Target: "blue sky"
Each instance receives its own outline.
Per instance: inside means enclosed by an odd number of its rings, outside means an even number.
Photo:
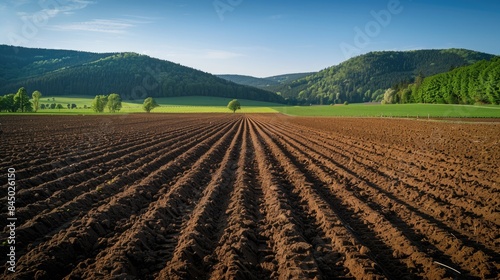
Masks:
[[[131,51],[174,62],[215,74],[242,74],[263,77],[288,73],[316,71],[338,64],[353,56],[376,50],[400,50],[454,48],[465,48],[500,55],[500,1],[456,0],[452,1],[410,0],[314,0],[310,1],[278,0],[141,0],[1,0],[0,5],[0,43],[19,46],[103,52]]]

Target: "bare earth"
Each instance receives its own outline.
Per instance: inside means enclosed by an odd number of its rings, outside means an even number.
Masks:
[[[16,168],[16,254],[16,273],[7,272],[6,246],[2,246],[3,279],[398,279],[498,279],[500,266],[500,123],[465,123],[385,119],[296,118],[277,115],[250,115],[230,114],[180,115],[143,114],[120,116],[1,116],[2,148],[1,170]],[[1,221],[7,221],[7,184],[1,184]],[[0,238],[6,240],[8,230],[3,229]]]

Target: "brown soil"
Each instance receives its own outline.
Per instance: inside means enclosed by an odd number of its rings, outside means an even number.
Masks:
[[[228,114],[180,115],[143,114],[120,116],[2,116],[2,151],[1,170],[15,167],[17,180],[16,209],[16,273],[11,273],[3,266],[3,279],[444,279],[498,279],[500,266],[500,123],[466,123],[386,119],[295,118],[278,115],[248,115]],[[2,194],[0,220],[7,221],[7,198]],[[8,231],[5,227],[0,238],[6,240]],[[2,250],[1,261],[6,262],[6,250]],[[6,184],[1,184],[1,192],[7,194]]]

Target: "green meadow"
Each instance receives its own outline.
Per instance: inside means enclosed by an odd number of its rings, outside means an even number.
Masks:
[[[284,114],[296,116],[326,116],[349,117],[399,117],[422,118],[426,118],[430,117],[439,118],[443,117],[448,118],[500,118],[500,106],[496,105],[481,106],[471,105],[435,104],[390,104],[386,105],[376,104],[351,104],[349,105],[321,106],[293,106],[275,107],[276,110]]]
[[[295,116],[323,116],[346,117],[401,117],[420,118],[437,117],[460,118],[500,118],[500,105],[487,105],[483,106],[471,105],[425,104],[394,104],[390,105],[372,104],[358,104],[327,106],[286,106],[281,104],[239,99],[242,107],[237,113],[280,113]],[[192,96],[188,97],[155,98],[160,107],[154,109],[151,113],[232,113],[226,106],[231,99],[215,97]],[[64,109],[41,109],[35,114],[95,114],[90,107],[94,96],[68,96],[64,97],[41,97],[41,104],[49,105],[54,103],[63,105]],[[143,100],[123,100],[122,108],[118,114],[144,112],[142,108]],[[76,104],[77,109],[67,109],[67,104]]]
[[[232,113],[226,106],[233,99],[227,98],[196,96],[191,97],[182,97],[160,98],[154,98],[160,107],[155,108],[151,113]],[[61,104],[65,107],[62,109],[44,109],[36,112],[42,114],[95,114],[90,107],[94,97],[90,96],[69,96],[67,97],[41,97],[41,104],[51,105],[51,103]],[[249,100],[239,100],[243,109],[236,111],[240,113],[274,113],[278,112],[272,108],[281,104]],[[122,108],[119,113],[140,113],[145,111],[141,108],[144,100],[124,100],[122,103]],[[67,104],[76,104],[77,109],[67,109]]]

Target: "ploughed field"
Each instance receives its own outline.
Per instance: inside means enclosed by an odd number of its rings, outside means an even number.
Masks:
[[[388,119],[329,119],[295,118],[278,115],[244,115],[236,114],[176,115],[143,114],[120,116],[5,116],[0,119],[3,132],[1,170],[16,168],[16,273],[11,273],[3,266],[3,279],[362,279],[469,279],[498,278],[500,267],[500,174],[499,123],[472,124]],[[7,221],[7,198],[2,194],[0,220]],[[7,184],[1,184],[2,193],[7,194]],[[7,261],[6,253],[1,253],[2,265]],[[4,228],[1,239],[6,240],[8,231]]]

